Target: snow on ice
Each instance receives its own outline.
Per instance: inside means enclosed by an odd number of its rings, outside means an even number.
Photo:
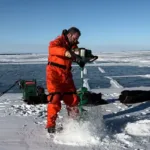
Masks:
[[[108,150],[124,150],[128,149],[133,150],[148,150],[150,145],[150,102],[145,102],[137,104],[131,105],[124,105],[116,101],[115,103],[111,103],[107,105],[92,107],[85,107],[88,111],[88,115],[87,120],[83,121],[77,121],[67,118],[65,107],[62,102],[62,109],[60,113],[57,122],[58,125],[63,124],[64,129],[61,133],[57,133],[54,138],[50,138],[45,128],[46,118],[46,105],[28,105],[22,102],[22,93],[8,93],[0,97],[0,150],[17,150],[15,149],[24,150],[48,150],[52,149],[59,150],[68,150],[72,149],[73,150],[77,149],[82,150],[86,149],[89,150],[93,149]],[[134,53],[127,53],[123,52],[118,53],[118,55],[114,54],[110,54],[101,53],[100,56],[99,61],[114,61],[111,63],[107,63],[107,65],[122,65],[125,63],[126,65],[149,66],[149,60],[147,56],[145,59],[145,54],[150,54],[149,52],[140,52]],[[87,78],[84,81],[84,85],[90,90],[95,92],[99,92],[103,93],[103,98],[106,99],[118,98],[121,91],[126,89],[112,78],[114,77],[107,77],[110,79],[111,87],[102,89],[90,89]],[[2,57],[1,62],[2,64],[11,62],[16,63],[23,63],[26,59],[27,63],[35,63],[42,59],[41,63],[46,63],[46,55],[42,55],[38,54],[38,59],[33,59],[37,57],[37,55],[23,56],[18,56],[18,59],[12,59],[13,56]],[[149,87],[135,87],[133,88],[127,88],[130,89],[149,89]],[[98,68],[101,73],[105,73],[105,71],[98,66]],[[98,62],[91,65],[97,65],[101,62]],[[85,74],[89,71],[85,69],[84,74]],[[150,75],[145,75],[148,79]],[[102,66],[106,64],[101,63]],[[136,57],[132,57],[136,55]],[[113,62],[116,61],[117,63]]]

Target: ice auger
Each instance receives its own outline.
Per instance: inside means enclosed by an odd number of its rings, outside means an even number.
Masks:
[[[84,65],[81,67],[80,66],[81,72],[81,87],[78,91],[77,93],[80,99],[79,108],[82,114],[83,110],[83,109],[82,107],[88,103],[88,97],[84,96],[86,95],[87,92],[88,94],[88,90],[87,88],[83,86],[84,82],[84,77],[83,79],[84,72],[83,74],[84,68],[86,63],[91,63],[97,59],[98,59],[98,56],[95,56],[93,55],[91,50],[84,48],[79,48],[78,51],[79,49],[79,54],[77,54],[81,57],[81,61],[82,61]]]

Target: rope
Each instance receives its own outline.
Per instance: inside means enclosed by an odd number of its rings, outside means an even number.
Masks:
[[[16,84],[21,80],[17,80],[14,84],[7,89],[1,93],[0,92],[0,97],[6,93],[15,86],[16,86]]]

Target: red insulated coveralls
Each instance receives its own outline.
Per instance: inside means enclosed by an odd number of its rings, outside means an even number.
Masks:
[[[76,87],[75,87],[71,71],[71,67],[72,63],[73,60],[66,57],[65,56],[65,52],[70,49],[73,48],[77,48],[77,45],[72,46],[70,47],[69,43],[64,34],[61,34],[63,35],[57,37],[56,39],[50,42],[48,50],[49,50],[48,63],[48,64],[46,67],[46,77],[47,89],[50,94],[48,97],[48,101],[49,101],[47,108],[47,123],[46,128],[52,127],[56,125],[57,114],[61,109],[61,100],[63,100],[66,105],[66,106],[73,107],[78,105],[79,99],[77,95],[73,92],[76,92]],[[75,94],[70,94],[67,92],[73,93]],[[69,94],[64,94],[66,92]]]

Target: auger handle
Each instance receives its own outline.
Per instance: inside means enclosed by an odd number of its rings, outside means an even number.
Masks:
[[[92,58],[88,61],[91,62],[92,62],[96,60],[97,58],[98,60],[98,56],[92,56]]]

